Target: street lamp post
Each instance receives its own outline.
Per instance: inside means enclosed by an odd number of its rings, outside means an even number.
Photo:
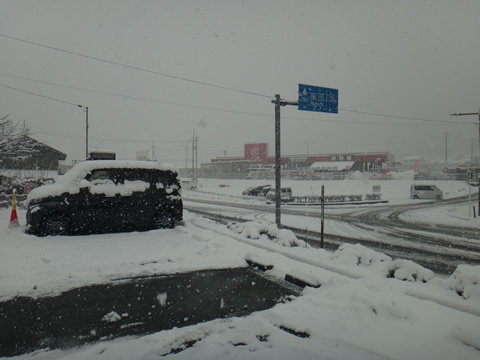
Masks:
[[[480,167],[480,107],[478,113],[454,113],[450,115],[453,116],[465,116],[478,115],[479,139],[479,151],[478,164]],[[469,183],[469,203],[471,200],[471,178],[466,180],[470,180]],[[479,188],[478,204],[477,211],[480,211],[480,190]],[[469,215],[470,217],[471,210],[471,206],[469,206]],[[469,170],[470,175],[471,174],[471,170]],[[480,181],[480,176],[479,178],[479,183]],[[471,175],[467,176],[470,177],[470,176]]]
[[[479,112],[475,113],[454,113],[450,115],[453,116],[466,116],[477,115],[478,117],[478,122],[479,130],[478,128],[479,134],[479,162],[480,160],[480,110],[479,108]]]
[[[88,136],[89,130],[88,132],[89,127],[88,118],[88,106],[78,105],[78,107],[83,108],[85,109],[86,117],[86,155],[85,159],[88,160],[89,155],[88,148]]]

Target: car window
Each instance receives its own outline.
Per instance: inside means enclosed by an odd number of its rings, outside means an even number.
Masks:
[[[114,185],[118,183],[118,174],[116,170],[114,169],[100,169],[98,170],[94,170],[90,173],[92,174],[87,175],[85,179],[95,186],[102,185]]]
[[[121,177],[120,181],[125,183],[135,181],[142,181],[149,182],[149,177],[147,171],[146,171],[142,169],[122,169],[121,173]]]
[[[103,169],[99,170],[93,170],[91,174],[90,174],[86,177],[87,181],[88,181],[95,185],[104,184],[116,184],[118,179],[117,172],[114,170],[106,169]]]

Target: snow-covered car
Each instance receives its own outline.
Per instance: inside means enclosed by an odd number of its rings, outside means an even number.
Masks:
[[[285,187],[287,188],[281,188],[280,193],[281,201],[283,202],[287,202],[292,200],[292,191],[290,187]],[[276,192],[274,188],[272,188],[267,192],[266,197],[268,201],[274,201],[276,197]]]
[[[100,233],[138,230],[139,231],[160,228],[171,228],[183,221],[183,205],[180,193],[180,185],[177,174],[173,169],[159,167],[155,162],[100,160],[79,163],[59,179],[55,184],[43,186],[34,189],[28,194],[27,225],[26,232],[41,236],[52,235]]]
[[[197,184],[196,184],[195,180],[191,179],[180,179],[180,182],[183,189],[193,190],[197,188]]]
[[[256,196],[265,197],[268,192],[271,188],[271,185],[260,185],[262,186],[250,187],[241,193],[243,194],[241,195],[248,196]]]

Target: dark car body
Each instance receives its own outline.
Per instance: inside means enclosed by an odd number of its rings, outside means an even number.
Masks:
[[[174,170],[159,167],[156,163],[135,161],[106,161],[89,161],[78,164],[52,185],[42,186],[32,190],[28,197],[27,222],[27,233],[43,236],[47,235],[82,234],[148,230],[158,228],[171,228],[182,222],[183,208],[180,192],[180,185],[177,174]]]
[[[261,185],[263,186],[258,186],[249,188],[242,192],[242,195],[247,196],[266,196],[267,192],[271,189],[271,185]]]

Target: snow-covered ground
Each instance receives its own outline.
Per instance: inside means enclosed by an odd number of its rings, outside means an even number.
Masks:
[[[409,212],[403,215],[407,220],[415,219],[426,222],[476,227],[480,225],[480,217],[474,219],[472,206],[478,207],[478,188],[474,187],[469,188],[468,184],[463,181],[413,181],[413,172],[394,175],[397,179],[388,181],[372,180],[360,174],[350,180],[336,181],[308,181],[282,180],[282,187],[291,187],[294,196],[311,195],[320,196],[322,184],[325,188],[325,195],[362,195],[364,200],[366,194],[373,194],[373,186],[380,187],[381,200],[387,200],[389,205],[415,204],[428,202],[431,200],[418,200],[410,199],[410,185],[415,184],[435,184],[443,191],[445,200],[462,196],[467,196],[471,193],[471,203],[467,202],[457,205],[442,206],[442,202],[438,202],[435,207]],[[219,200],[238,202],[250,201],[256,203],[265,201],[259,199],[242,197],[241,193],[249,187],[264,185],[274,185],[274,180],[232,180],[210,179],[199,179],[198,192],[187,192],[186,197],[191,198],[203,198],[208,199],[215,198]],[[338,213],[344,211],[349,211],[353,208],[349,206],[327,207],[326,212]],[[383,204],[367,206],[382,206]]]
[[[152,359],[162,357],[178,359],[387,359],[478,359],[480,355],[480,266],[461,265],[451,277],[443,278],[409,261],[394,259],[358,245],[344,245],[334,252],[307,247],[287,230],[278,231],[269,223],[251,222],[240,225],[222,226],[188,212],[184,213],[185,225],[170,230],[82,236],[71,236],[38,238],[24,233],[25,210],[17,210],[21,227],[8,228],[11,210],[1,209],[0,217],[0,302],[18,295],[45,296],[88,284],[104,283],[113,279],[196,270],[246,266],[246,259],[274,265],[269,275],[283,279],[287,274],[321,286],[317,288],[306,288],[299,297],[270,309],[242,317],[216,320],[148,335],[122,338],[64,350],[44,350],[16,357],[20,359]],[[329,182],[283,181],[282,186],[292,186],[294,194],[319,194],[321,185],[325,185],[327,194],[364,194],[372,192],[372,185],[381,185],[382,198],[393,204],[408,203],[411,180],[375,181],[361,179]],[[244,202],[240,195],[245,188],[269,181],[202,180],[198,196],[228,196]],[[470,219],[461,206],[455,205],[442,210],[422,211],[414,215],[424,220],[445,222],[457,218],[469,226],[479,226],[480,219]],[[434,182],[444,191],[445,199],[468,194],[468,186],[460,182]],[[176,354],[170,354],[171,350],[195,340],[194,346]],[[302,338],[287,332],[282,327],[306,333],[308,337]]]

